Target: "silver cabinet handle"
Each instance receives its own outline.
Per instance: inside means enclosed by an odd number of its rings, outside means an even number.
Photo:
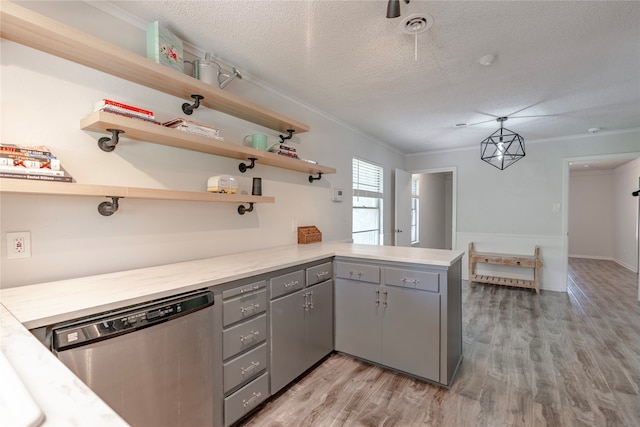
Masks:
[[[380,297],[380,290],[378,289],[376,289],[375,294],[376,294],[375,305],[378,306],[379,306],[380,302],[379,295]]]
[[[252,331],[247,334],[248,335],[242,336],[241,334],[240,339],[241,343],[245,341],[246,340],[252,339],[259,335],[259,331]]]
[[[311,292],[308,292],[308,294],[310,297],[310,301],[309,305],[312,310],[314,308],[313,295],[313,291],[309,291]]]
[[[240,294],[243,294],[247,292],[251,292],[259,289],[261,288],[257,285],[254,285],[256,286],[245,288],[240,290]]]
[[[257,302],[256,304],[252,304],[248,306],[240,308],[241,313],[244,314],[246,310],[247,311],[254,311],[260,307],[260,306]]]
[[[421,282],[420,281],[419,279],[409,279],[405,277],[403,277],[402,280],[402,282],[417,284]]]
[[[356,275],[360,278],[363,274],[363,272],[361,271],[358,272],[354,271],[349,271],[349,275],[352,276]]]
[[[251,404],[252,402],[261,397],[261,392],[254,392],[252,397],[247,400],[244,400],[243,398],[243,407],[245,407],[245,408]]]
[[[321,277],[328,276],[330,273],[327,271],[323,271],[321,272],[317,272],[316,275],[318,279],[323,278]]]
[[[385,290],[383,293],[385,298],[383,302],[383,306],[385,306],[386,307],[388,303],[388,292]]]
[[[293,281],[293,280],[290,282],[288,282],[283,284],[284,288],[289,288],[298,284],[300,282],[297,280]]]
[[[244,376],[245,374],[255,370],[256,368],[260,366],[260,362],[255,361],[257,362],[252,361],[250,366],[249,366],[246,368],[243,367],[241,370],[241,374]]]
[[[304,293],[303,296],[304,301],[303,304],[303,308],[306,310],[308,310],[309,306],[308,301],[308,293]]]

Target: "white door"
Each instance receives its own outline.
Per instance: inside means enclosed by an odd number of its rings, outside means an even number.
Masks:
[[[395,169],[395,221],[394,228],[395,234],[394,246],[411,246],[411,183],[412,175],[409,173],[400,169]]]

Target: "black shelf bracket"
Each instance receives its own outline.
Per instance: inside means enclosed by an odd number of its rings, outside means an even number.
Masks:
[[[114,129],[105,129],[113,134],[112,135],[111,138],[107,137],[103,137],[98,140],[98,144],[99,148],[106,152],[112,152],[115,148],[119,141],[119,134],[124,133],[124,130]]]
[[[243,162],[239,164],[239,170],[241,173],[245,173],[248,169],[253,169],[255,166],[255,161],[259,159],[255,158],[249,158],[247,159],[251,161],[250,165],[247,165]]]
[[[244,205],[240,205],[237,210],[240,215],[244,215],[246,211],[247,212],[252,212],[254,208],[254,204],[253,202],[249,202],[250,207],[248,208],[247,209]]]
[[[198,108],[200,105],[200,100],[204,99],[204,96],[196,94],[191,95],[191,97],[195,100],[194,104],[184,103],[182,105],[182,109],[185,114],[190,115],[192,114],[194,110]]]
[[[281,144],[285,142],[285,140],[287,140],[292,139],[293,135],[293,133],[296,131],[293,129],[287,129],[288,135],[288,136],[279,135],[280,141]]]
[[[314,177],[313,175],[309,175],[309,177],[308,179],[310,183],[313,183],[313,181],[318,180],[320,180],[322,177],[322,172],[318,172],[318,177]]]
[[[98,211],[101,215],[106,216],[110,216],[112,215],[118,210],[119,206],[118,201],[120,197],[111,197],[112,201],[110,202],[105,201],[105,202],[100,203],[98,207]]]

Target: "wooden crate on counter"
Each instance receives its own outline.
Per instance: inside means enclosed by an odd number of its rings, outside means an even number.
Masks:
[[[302,227],[298,227],[298,244],[305,244],[318,242],[322,242],[322,234],[319,229],[315,226],[304,226]]]

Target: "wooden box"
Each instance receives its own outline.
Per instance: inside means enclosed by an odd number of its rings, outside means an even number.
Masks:
[[[322,241],[322,234],[319,229],[315,226],[305,226],[303,227],[298,227],[298,244],[304,244],[313,243]]]

